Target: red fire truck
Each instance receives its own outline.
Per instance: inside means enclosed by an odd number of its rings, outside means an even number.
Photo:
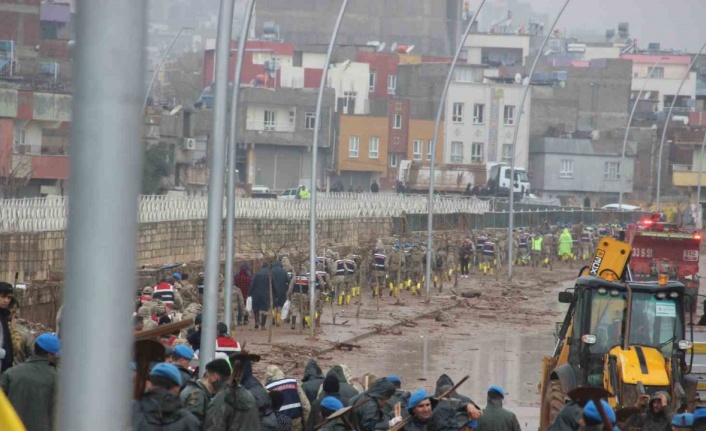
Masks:
[[[697,231],[689,231],[678,227],[677,225],[661,222],[657,213],[651,217],[643,218],[638,223],[629,225],[626,231],[626,240],[633,248],[629,264],[633,280],[638,281],[649,281],[658,280],[660,275],[667,275],[668,279],[680,281],[687,286],[689,292],[696,296],[699,286],[699,254],[702,235]]]

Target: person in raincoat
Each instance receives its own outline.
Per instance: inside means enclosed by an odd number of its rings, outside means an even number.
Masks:
[[[483,415],[478,420],[478,425],[476,429],[479,431],[521,431],[520,425],[515,414],[508,410],[503,408],[504,392],[499,386],[491,386],[487,393],[487,406],[483,411]]]
[[[572,255],[573,238],[568,228],[565,228],[559,238],[559,248],[558,253],[560,258],[564,260],[569,259]]]
[[[316,360],[310,358],[305,367],[301,387],[310,403],[312,403],[317,399],[317,395],[321,387],[324,380],[324,375]]]
[[[311,404],[311,411],[307,420],[305,430],[308,431],[314,431],[315,426],[319,423],[321,414],[322,402],[324,398],[334,398],[340,401],[342,406],[345,406],[340,393],[340,383],[335,375],[329,375],[324,380],[322,387],[322,391],[317,398]]]
[[[402,418],[397,418],[395,423],[391,422],[392,418],[391,412],[387,405],[391,397],[394,395],[395,389],[394,385],[386,378],[382,378],[375,381],[367,391],[352,398],[349,403],[351,406],[360,405],[357,409],[351,412],[350,416],[350,420],[356,430],[363,431],[367,431],[386,430],[399,422]]]
[[[402,428],[406,431],[427,431],[450,429],[459,429],[462,427],[457,425],[459,421],[463,424],[481,417],[481,411],[473,403],[465,403],[459,400],[449,400],[445,399],[440,401],[431,397],[424,389],[419,389],[411,394],[408,401],[407,410],[412,419]]]
[[[309,417],[311,407],[305,392],[297,383],[296,379],[286,377],[280,368],[274,365],[269,365],[266,370],[265,381],[265,388],[270,392],[281,392],[284,397],[284,403],[280,412],[289,417],[292,421],[292,427],[294,431],[301,431],[304,427],[305,419]]]
[[[346,376],[346,374],[342,365],[334,365],[327,374],[327,378],[330,374],[334,376],[338,379],[340,386],[340,394],[345,405],[352,405],[350,401],[351,399],[360,393],[351,385],[349,380]]]
[[[584,405],[572,401],[569,402],[561,409],[551,425],[549,426],[548,431],[572,431],[577,430],[580,426],[580,418],[581,420]]]
[[[320,418],[317,418],[317,424],[325,420],[334,413],[345,406],[336,398],[332,397],[326,397],[321,400]],[[347,431],[347,427],[341,418],[337,418],[328,423],[321,428],[320,431]]]
[[[258,409],[260,421],[260,430],[265,431],[277,431],[278,424],[272,408],[270,399],[267,391],[257,378],[255,378],[252,372],[252,362],[247,359],[238,361],[242,370],[240,374],[240,382],[254,397],[256,408]],[[237,354],[230,356],[233,357],[239,355]]]
[[[249,290],[249,294],[252,298],[252,310],[254,315],[255,325],[255,329],[260,328],[265,329],[268,310],[270,309],[270,297],[271,293],[270,288],[270,269],[268,264],[264,263],[260,270],[256,272],[252,280]]]

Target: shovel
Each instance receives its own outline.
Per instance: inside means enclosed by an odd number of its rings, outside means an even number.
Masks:
[[[601,399],[606,399],[613,396],[613,394],[603,388],[587,387],[580,387],[570,391],[567,395],[574,401],[583,405],[589,401],[593,401],[603,421],[605,431],[612,431],[613,427],[605,411],[601,402]]]

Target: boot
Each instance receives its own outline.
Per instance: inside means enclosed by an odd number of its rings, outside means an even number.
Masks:
[[[296,316],[292,316],[291,319],[291,329],[294,330],[296,329]]]
[[[254,322],[255,324],[254,329],[259,329],[259,324],[260,322],[259,317],[259,313],[255,312],[254,315]]]
[[[265,329],[267,316],[263,314],[260,317],[260,325],[262,329]]]

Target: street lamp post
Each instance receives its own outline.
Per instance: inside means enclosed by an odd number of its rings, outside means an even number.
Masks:
[[[458,45],[453,59],[448,72],[440,101],[435,122],[434,135],[431,148],[430,179],[428,202],[427,248],[426,253],[426,270],[425,274],[426,284],[426,303],[430,302],[431,274],[431,270],[433,247],[433,225],[434,195],[436,147],[438,139],[441,118],[444,112],[445,102],[453,75],[454,70],[461,52],[472,27],[476,19],[478,14],[485,4],[486,0],[482,0],[480,5],[470,20]]]
[[[661,183],[662,157],[664,144],[669,123],[672,116],[673,110],[682,88],[685,81],[690,76],[691,70],[703,51],[706,47],[706,43],[705,42],[692,60],[682,80],[672,101],[667,115],[665,119],[665,124],[664,124],[659,148],[657,166],[657,185],[655,205],[656,205],[656,211],[660,211]]]
[[[118,2],[111,0],[79,0],[77,10],[77,51],[74,82],[76,86],[72,107],[73,118],[70,173],[71,195],[69,201],[66,255],[67,277],[65,288],[65,310],[62,314],[62,366],[58,369],[62,395],[57,397],[58,429],[65,431],[89,431],[106,428],[120,430],[129,428],[129,405],[131,381],[128,368],[134,341],[129,319],[133,303],[129,288],[135,284],[137,221],[142,155],[140,140],[143,88],[146,3],[139,1]],[[120,67],[108,67],[117,57],[123,62]],[[114,364],[108,373],[107,360]],[[101,329],[96,331],[95,322],[100,322]]]
[[[158,74],[172,49],[175,43],[183,31],[188,30],[194,30],[191,27],[183,26],[177,33],[171,42],[161,60],[154,72],[154,73],[146,91],[143,103],[143,112],[146,108],[150,93]]]
[[[206,231],[206,247],[203,302],[202,339],[200,350],[200,363],[206,364],[214,359],[215,355],[220,261],[221,239],[223,212],[226,145],[227,96],[229,72],[229,58],[234,0],[221,0],[219,14],[216,53],[215,84],[210,168],[208,194],[207,226]],[[200,376],[204,374],[205,369],[202,365],[199,369]]]
[[[638,104],[649,80],[652,76],[655,69],[664,58],[660,58],[654,63],[648,71],[648,74],[640,90],[637,95],[629,117],[626,129],[622,148],[620,166],[619,170],[624,169],[625,163],[625,156],[626,150],[630,127]],[[619,210],[622,210],[622,206],[625,183],[625,175],[620,175],[620,179],[619,206]]]
[[[349,0],[343,0],[333,31],[328,47],[321,78],[317,100],[314,124],[314,135],[311,150],[311,159],[310,210],[310,244],[309,251],[310,255],[309,268],[310,266],[309,281],[310,319],[310,333],[312,338],[316,336],[316,324],[315,320],[316,314],[316,263],[317,259],[316,244],[316,210],[317,188],[317,160],[320,119],[324,90],[333,49]]]
[[[237,137],[238,101],[243,57],[255,0],[248,0],[245,16],[238,43],[238,49],[232,93],[227,165],[227,182],[226,235],[225,273],[224,292],[224,318],[231,333],[233,332],[233,322],[232,317],[233,303],[232,296],[234,279],[233,275],[234,253],[235,196]]]
[[[510,182],[509,216],[508,235],[508,276],[511,280],[513,273],[513,241],[514,219],[514,182],[516,145],[524,104],[531,85],[531,80],[539,60],[543,53],[545,47],[558,21],[571,0],[566,0],[551,26],[548,30],[541,46],[535,58],[527,79],[518,108],[517,118],[515,122],[511,151]]]

